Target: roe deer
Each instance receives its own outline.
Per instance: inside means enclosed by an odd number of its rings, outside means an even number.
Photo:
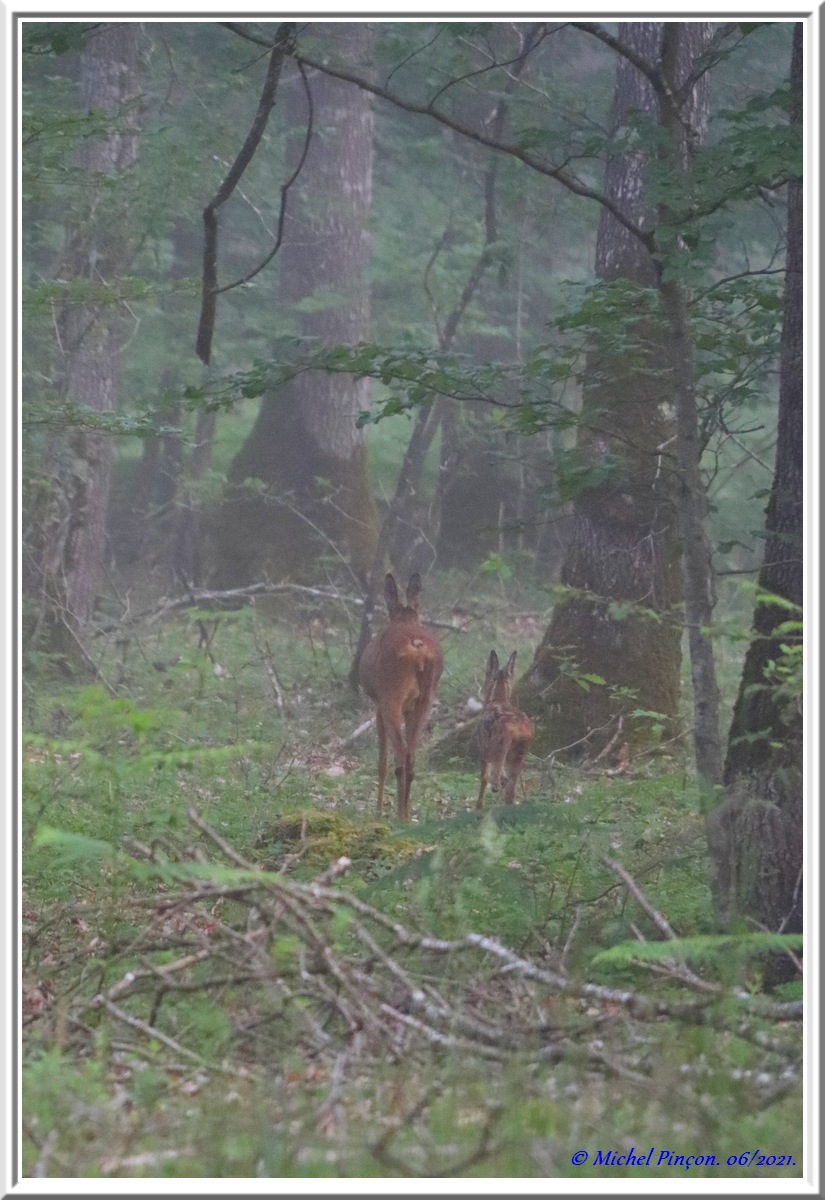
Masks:
[[[421,578],[416,572],[409,580],[405,606],[400,602],[397,586],[392,574],[386,575],[384,593],[391,624],[386,629],[373,637],[364,650],[360,661],[359,678],[365,690],[375,703],[379,750],[378,779],[378,814],[383,813],[383,796],[387,765],[387,742],[391,745],[395,760],[398,817],[408,820],[410,816],[410,788],[414,775],[416,749],[429,715],[443,666],[443,656],[438,640],[419,625],[418,600],[421,589]],[[401,729],[403,718],[405,733]]]
[[[505,803],[513,804],[516,785],[534,734],[533,722],[523,713],[510,704],[517,651],[513,652],[504,668],[500,669],[496,651],[490,653],[482,695],[484,707],[479,719],[478,732],[482,767],[477,806],[480,810],[488,781],[495,792],[503,785]]]

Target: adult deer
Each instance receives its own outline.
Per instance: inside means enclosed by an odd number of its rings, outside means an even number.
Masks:
[[[534,734],[533,722],[510,703],[517,651],[511,655],[504,668],[500,669],[496,651],[491,650],[482,695],[483,709],[479,719],[478,732],[482,766],[477,808],[481,808],[488,781],[496,792],[503,786],[505,803],[514,803],[515,788]]]
[[[411,576],[407,587],[406,604],[401,603],[396,583],[391,573],[385,577],[384,595],[390,619],[389,627],[373,637],[364,650],[360,661],[359,676],[362,686],[375,703],[379,750],[378,777],[378,814],[382,815],[384,787],[387,766],[388,742],[393,751],[397,784],[397,815],[407,821],[410,816],[410,788],[414,775],[416,750],[431,710],[436,688],[443,669],[443,655],[437,639],[420,625],[418,602],[421,590],[420,576],[416,573]]]

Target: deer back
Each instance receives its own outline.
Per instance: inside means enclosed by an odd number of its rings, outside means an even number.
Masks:
[[[483,708],[478,726],[480,750],[483,761],[487,761],[495,752],[497,745],[504,739],[510,742],[522,743],[526,749],[532,740],[534,729],[533,722],[523,713],[512,705],[511,699],[517,651],[512,653],[504,668],[500,668],[496,652],[492,650],[489,657],[487,671],[482,691]]]

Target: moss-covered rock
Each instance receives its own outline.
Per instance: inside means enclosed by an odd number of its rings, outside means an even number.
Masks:
[[[365,868],[372,869],[378,862],[393,867],[421,852],[421,843],[414,838],[396,834],[386,821],[352,821],[337,812],[307,808],[286,813],[276,818],[271,827],[258,841],[258,848],[269,850],[273,857],[272,868],[279,869],[287,855],[301,854],[301,864],[316,870],[321,870],[344,855],[352,860],[355,869],[363,873]]]

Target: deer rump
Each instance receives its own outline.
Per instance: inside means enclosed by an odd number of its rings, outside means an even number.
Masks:
[[[426,699],[428,707],[442,670],[440,656],[430,642],[412,633],[403,632],[396,627],[391,626],[372,639],[364,650],[360,671],[361,681],[368,696],[375,702],[385,698],[385,704],[405,717],[411,715],[417,701]],[[379,663],[381,668],[380,685],[377,678]]]
[[[494,704],[483,712],[480,722],[479,736],[483,752],[490,756],[499,746],[506,745],[510,754],[514,755],[519,751],[529,749],[534,730],[533,722],[522,713],[509,705]]]
[[[443,667],[443,655],[437,639],[419,625],[418,600],[421,589],[420,577],[415,573],[408,584],[406,605],[401,603],[394,577],[388,573],[385,582],[385,598],[390,619],[390,625],[369,643],[363,653],[359,668],[360,681],[376,707],[376,723],[379,743],[378,810],[382,814],[388,749],[392,749],[395,765],[398,816],[410,819],[410,787],[414,777],[416,750],[431,709],[435,692]]]

